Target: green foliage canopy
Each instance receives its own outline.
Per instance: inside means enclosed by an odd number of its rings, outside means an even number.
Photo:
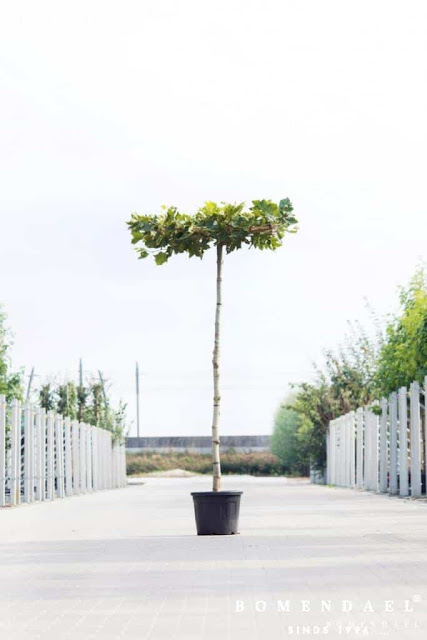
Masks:
[[[10,331],[6,325],[7,321],[7,316],[0,305],[0,394],[5,395],[7,403],[14,399],[22,399],[23,394],[22,377],[22,372],[11,372],[11,353],[12,341]]]
[[[414,381],[419,381],[422,385],[427,374],[427,278],[423,268],[419,268],[406,287],[400,289],[400,310],[398,314],[390,318],[386,328],[384,341],[379,355],[376,379],[379,395],[387,395],[403,386],[408,386]]]
[[[53,387],[51,382],[46,382],[41,385],[39,392],[39,405],[47,411],[54,410],[56,406],[55,390]]]
[[[375,378],[380,343],[370,338],[359,323],[349,323],[349,331],[341,347],[335,351],[331,350],[325,351],[322,366],[316,366],[314,381],[293,385],[294,391],[293,399],[284,406],[297,412],[301,417],[301,426],[298,430],[298,438],[305,442],[300,454],[307,464],[320,471],[324,468],[326,457],[326,435],[330,421],[348,412],[375,400],[378,391]]]
[[[66,383],[59,385],[56,391],[58,396],[57,405],[57,410],[60,415],[69,417],[74,420],[77,416],[77,398],[76,385],[71,381],[66,382]]]
[[[326,454],[326,437],[329,421],[359,407],[368,405],[403,386],[407,387],[416,380],[423,384],[427,371],[427,279],[425,269],[420,266],[407,286],[400,289],[400,308],[398,313],[381,322],[381,327],[376,326],[376,339],[370,338],[359,323],[349,323],[351,330],[343,346],[335,352],[330,350],[326,352],[322,368],[317,368],[314,381],[294,385],[295,395],[289,406],[306,418],[309,426],[306,432],[307,453],[311,464],[320,471],[324,466]]]
[[[293,207],[288,199],[283,199],[277,204],[269,200],[254,200],[249,208],[245,208],[245,203],[234,204],[207,202],[193,215],[180,213],[176,207],[163,207],[164,213],[157,215],[143,215],[134,213],[128,223],[132,236],[132,241],[141,259],[153,254],[157,264],[163,264],[174,254],[187,253],[190,257],[195,256],[201,258],[211,246],[224,245],[228,254],[244,245],[261,249],[275,249],[281,246],[285,232],[296,232],[296,218],[292,215]]]
[[[271,439],[271,452],[278,457],[283,466],[286,473],[290,473],[307,474],[309,470],[309,464],[307,448],[307,440],[306,436],[308,424],[304,415],[286,405],[282,405],[279,409],[276,415],[273,433]]]

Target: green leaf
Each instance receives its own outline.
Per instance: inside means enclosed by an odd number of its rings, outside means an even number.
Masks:
[[[161,265],[167,262],[169,257],[167,253],[163,252],[160,252],[155,255],[155,261],[157,265]]]

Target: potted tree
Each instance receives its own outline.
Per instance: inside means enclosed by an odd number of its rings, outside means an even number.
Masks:
[[[228,254],[244,246],[274,250],[281,246],[286,232],[293,233],[297,231],[293,208],[289,199],[283,199],[277,204],[269,200],[254,200],[248,209],[244,203],[234,204],[207,202],[193,215],[180,213],[176,207],[163,208],[163,212],[158,215],[133,214],[128,224],[139,259],[153,255],[157,265],[165,264],[173,254],[187,253],[189,257],[195,256],[201,258],[210,247],[216,248],[216,303],[213,360],[213,411],[212,434],[213,490],[208,492],[192,492],[198,535],[221,535],[237,533],[241,491],[221,491],[220,441],[219,432],[220,404],[220,339],[222,299],[222,273],[224,252]]]

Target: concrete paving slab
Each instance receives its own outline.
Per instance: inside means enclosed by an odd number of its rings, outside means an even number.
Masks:
[[[206,640],[253,640],[298,637],[419,639],[427,636],[427,504],[350,490],[316,486],[282,478],[224,477],[224,489],[243,489],[240,535],[227,537],[196,537],[191,490],[210,490],[210,479],[201,475],[191,478],[145,478],[145,484],[0,511],[0,640],[71,639]]]

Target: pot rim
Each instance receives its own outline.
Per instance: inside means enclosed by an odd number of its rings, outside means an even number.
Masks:
[[[222,497],[237,496],[241,496],[243,493],[243,491],[205,491],[203,492],[191,492],[191,495],[197,497],[201,496],[212,497]]]

